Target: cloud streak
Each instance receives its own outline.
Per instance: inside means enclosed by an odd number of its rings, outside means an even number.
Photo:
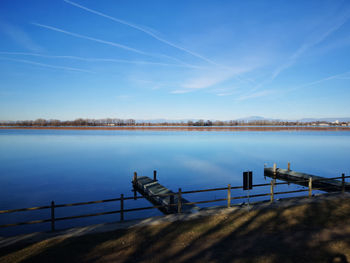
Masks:
[[[15,55],[32,56],[45,58],[62,59],[68,59],[81,61],[90,62],[102,62],[123,63],[131,64],[146,65],[165,66],[172,67],[178,67],[193,68],[200,69],[204,67],[186,64],[174,64],[157,62],[137,60],[125,60],[121,59],[101,58],[90,58],[74,56],[69,56],[47,55],[35,53],[19,52],[0,52],[0,54],[7,55]]]
[[[88,40],[107,45],[116,47],[122,49],[132,52],[140,54],[149,56],[153,56],[153,54],[147,53],[142,51],[128,46],[113,42],[87,36],[80,34],[75,33],[68,31],[55,27],[38,23],[32,23],[33,25],[47,29],[58,32],[66,34],[77,38],[84,39]]]
[[[68,0],[62,0],[65,2],[69,4],[84,10],[86,11],[97,15],[111,20],[118,23],[122,24],[135,29],[142,32],[163,43],[189,54],[200,59],[209,63],[216,66],[225,67],[217,63],[208,58],[197,53],[189,50],[176,44],[165,39],[161,37],[147,29],[143,27],[115,17],[110,16],[95,10],[91,9]]]
[[[0,57],[0,60],[6,60],[11,61],[24,63],[38,66],[48,68],[58,69],[71,71],[89,73],[94,73],[94,72],[78,68],[61,66],[58,66],[47,64],[37,62],[28,60],[16,59]]]
[[[346,9],[345,14],[340,15],[338,14],[336,19],[333,23],[331,27],[327,28],[324,32],[312,35],[309,39],[292,54],[285,63],[280,66],[274,71],[272,75],[271,80],[273,80],[278,77],[278,75],[296,63],[297,59],[301,56],[308,50],[313,47],[322,42],[329,36],[340,28],[349,20],[350,16],[350,11]]]

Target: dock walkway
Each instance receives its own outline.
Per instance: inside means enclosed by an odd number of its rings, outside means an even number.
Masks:
[[[342,191],[343,186],[343,182],[339,180],[332,179],[328,179],[324,177],[303,173],[290,170],[286,169],[276,168],[275,169],[270,167],[264,167],[264,175],[272,178],[281,180],[293,183],[304,186],[308,186],[308,182],[309,178],[312,178],[312,186],[326,192],[331,192]],[[344,190],[346,191],[350,190],[350,183],[344,182]]]
[[[141,176],[133,181],[133,187],[150,202],[155,205],[161,205],[162,207],[158,209],[165,214],[169,214],[176,213],[178,208],[173,204],[178,204],[178,195],[169,189],[158,183],[158,181],[146,176]],[[181,212],[186,213],[197,211],[199,208],[194,205],[187,205],[183,203],[191,202],[186,199],[181,197],[181,204],[183,204],[181,207]],[[165,194],[173,194],[175,195],[161,196],[154,196],[157,195],[162,195]]]

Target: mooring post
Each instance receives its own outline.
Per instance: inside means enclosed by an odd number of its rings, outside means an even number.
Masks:
[[[312,177],[310,177],[309,180],[309,185],[308,183],[309,191],[309,197],[312,197]]]
[[[287,167],[288,171],[290,171],[290,163],[289,161]]]
[[[227,207],[230,208],[231,202],[231,186],[229,183],[228,185],[227,200]]]
[[[51,203],[51,231],[55,231],[55,212],[54,207],[55,209],[55,204],[53,200]]]
[[[157,172],[155,169],[153,172],[153,180],[156,181],[157,181]]]
[[[182,204],[181,199],[182,199],[181,194],[181,188],[179,188],[178,193],[178,213],[181,213],[182,206],[181,208]]]
[[[277,169],[277,165],[275,162],[273,165],[273,171],[274,175],[276,175]]]
[[[270,193],[270,202],[273,202],[274,198],[274,180],[271,180]]]
[[[121,194],[120,199],[120,221],[123,221],[124,219],[124,196],[125,195]]]
[[[133,183],[134,184],[138,183],[137,182],[137,172],[134,172]]]
[[[345,191],[345,175],[346,174],[342,173],[342,193],[346,192]]]

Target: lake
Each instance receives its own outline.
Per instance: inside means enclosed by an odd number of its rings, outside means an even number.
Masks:
[[[131,182],[134,171],[141,175],[153,176],[153,170],[157,170],[159,182],[174,191],[181,187],[183,191],[219,187],[242,185],[242,171],[253,170],[254,184],[270,182],[270,178],[264,178],[263,173],[264,163],[271,167],[275,161],[278,167],[287,168],[287,162],[291,162],[291,169],[327,177],[339,176],[343,173],[350,175],[350,131],[174,131],[82,130],[48,130],[4,129],[0,132],[0,210],[49,205],[52,199],[58,204],[106,199],[119,197],[122,193],[126,196],[133,196]],[[113,203],[57,209],[56,216],[63,216],[119,209],[119,203]],[[0,216],[0,224],[46,218],[50,218],[49,209],[30,212],[22,212]],[[112,222],[119,219],[119,214],[58,222],[56,228],[62,228],[104,222]],[[50,229],[49,223],[0,229],[0,236],[35,231],[45,231]],[[225,197],[225,193],[211,192],[198,195],[184,196],[190,200],[206,200],[214,198]],[[130,219],[162,214],[156,209],[125,214],[125,219]],[[149,206],[146,200],[126,201],[125,208]],[[231,192],[233,196],[245,194],[240,190]],[[269,192],[268,187],[254,192]],[[284,188],[295,189],[299,186],[289,185]]]

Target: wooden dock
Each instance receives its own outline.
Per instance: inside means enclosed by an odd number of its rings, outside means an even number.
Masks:
[[[154,178],[152,179],[146,176],[142,176],[138,177],[136,173],[132,182],[135,193],[138,192],[154,205],[160,205],[162,206],[158,209],[165,214],[170,214],[179,212],[186,213],[194,212],[199,210],[199,208],[192,204],[184,204],[191,202],[181,196],[181,188],[178,193],[175,193],[169,189],[158,183],[155,171]],[[180,195],[180,200],[178,199]]]
[[[288,165],[288,169],[277,168],[275,164],[274,167],[264,167],[264,176],[270,177],[274,179],[277,179],[296,184],[303,186],[309,187],[311,177],[312,188],[316,188],[323,191],[327,192],[346,191],[350,190],[350,183],[345,182],[345,174],[338,178],[342,180],[329,179],[324,177],[303,173],[290,170],[290,165]]]

